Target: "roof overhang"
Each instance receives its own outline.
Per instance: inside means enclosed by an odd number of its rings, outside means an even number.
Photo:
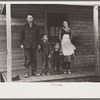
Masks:
[[[94,5],[100,6],[100,1],[7,1],[3,2],[4,1],[0,2],[2,4],[10,3],[11,4],[55,4],[66,5],[70,5],[83,6],[96,6]]]
[[[49,4],[54,5],[63,5],[76,6],[86,6],[91,7],[96,6],[100,7],[100,1],[13,1],[15,2],[11,1],[4,1],[6,2],[0,1],[0,5],[1,3],[3,5],[1,13],[2,13],[4,8],[4,4],[9,4],[7,3],[14,4],[38,4],[42,5],[43,4],[44,5],[48,4],[51,5]]]

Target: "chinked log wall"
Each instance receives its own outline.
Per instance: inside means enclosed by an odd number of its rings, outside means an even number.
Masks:
[[[25,20],[25,14],[29,11],[31,11],[33,14],[35,19],[35,23],[36,23],[39,25],[41,33],[45,31],[45,12],[55,12],[67,13],[68,15],[68,16],[72,30],[73,30],[73,43],[76,47],[77,48],[76,53],[76,62],[75,62],[73,67],[93,67],[94,65],[94,42],[93,25],[92,12],[92,8],[90,7],[82,7],[62,5],[26,5],[13,5],[11,6],[12,16],[12,47],[13,65],[13,69],[15,68],[19,69],[23,67],[24,57],[23,52],[20,48],[20,41],[19,43],[20,37],[20,33],[22,26],[26,21]],[[6,53],[7,55],[6,48],[6,24],[5,20],[6,20],[4,15],[0,15],[1,19],[0,24],[0,68],[4,70],[5,69],[6,71]]]

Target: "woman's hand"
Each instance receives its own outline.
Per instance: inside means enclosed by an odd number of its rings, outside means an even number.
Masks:
[[[41,49],[41,47],[42,46],[38,45],[38,48]]]
[[[21,49],[25,48],[24,47],[24,45],[21,45]]]

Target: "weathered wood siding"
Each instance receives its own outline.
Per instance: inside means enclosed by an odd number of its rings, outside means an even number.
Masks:
[[[57,5],[21,5],[12,5],[11,7],[12,15],[12,46],[13,52],[12,50],[13,58],[13,68],[19,68],[23,67],[24,57],[23,52],[20,48],[20,33],[22,26],[26,21],[25,19],[26,17],[26,13],[29,11],[33,13],[35,20],[35,24],[36,22],[38,26],[39,24],[40,30],[41,32],[45,32],[45,13],[53,12],[58,13],[56,12],[67,13],[68,15],[68,16],[72,30],[73,30],[73,39],[72,41],[73,43],[76,47],[77,48],[76,53],[76,58],[77,58],[75,63],[74,63],[73,67],[93,67],[94,65],[94,36],[93,31],[92,12],[92,8],[90,7],[73,6]],[[1,16],[4,20],[0,21],[0,68],[3,67],[1,68],[5,67],[6,69],[6,53],[7,55],[6,48],[6,25],[5,20],[4,16]]]

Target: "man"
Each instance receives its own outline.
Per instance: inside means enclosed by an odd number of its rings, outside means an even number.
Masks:
[[[30,13],[28,13],[27,16],[26,21],[27,19],[27,23],[23,26],[23,28],[21,32],[21,48],[23,49],[24,47],[25,57],[25,61],[24,65],[26,69],[25,76],[25,77],[29,77],[29,68],[31,65],[32,76],[36,74],[37,64],[37,56],[36,58],[37,54],[37,46],[40,50],[40,44],[39,46],[40,42],[40,34],[38,26],[35,24],[34,23],[34,18],[32,14]]]

